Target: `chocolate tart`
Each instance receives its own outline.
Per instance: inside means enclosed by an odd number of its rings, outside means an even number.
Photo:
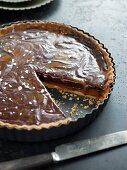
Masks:
[[[30,134],[33,129],[36,134],[38,130],[48,129],[47,130],[60,128],[60,126],[69,126],[72,124],[73,120],[72,116],[65,114],[55,102],[48,91],[46,87],[60,90],[64,90],[70,93],[77,94],[83,96],[88,96],[101,104],[98,104],[97,108],[105,101],[110,93],[112,85],[113,85],[115,76],[113,63],[110,55],[101,43],[89,34],[67,25],[61,23],[36,21],[20,22],[5,26],[0,29],[0,103],[0,127],[6,129],[10,128],[14,131],[17,130],[21,130],[24,136],[26,132]]]

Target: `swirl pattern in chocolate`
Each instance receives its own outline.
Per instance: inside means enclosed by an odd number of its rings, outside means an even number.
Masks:
[[[79,42],[75,38],[63,35],[52,33],[47,31],[37,30],[29,30],[25,31],[21,31],[10,33],[0,38],[0,119],[4,122],[15,123],[21,125],[26,124],[31,125],[35,124],[38,125],[44,123],[56,122],[54,121],[65,119],[64,115],[56,105],[51,98],[44,85],[40,80],[38,76],[41,75],[42,79],[46,81],[50,78],[54,81],[58,81],[58,80],[64,84],[71,83],[76,85],[77,82],[77,88],[91,87],[92,86],[96,88],[102,88],[106,80],[105,71],[107,67],[102,54],[100,52],[100,59],[96,58],[96,54],[89,47],[84,44]],[[104,64],[99,65],[100,62]]]

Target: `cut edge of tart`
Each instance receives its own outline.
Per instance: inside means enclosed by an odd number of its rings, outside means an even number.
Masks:
[[[86,89],[86,91],[72,89],[67,87],[68,86],[58,86],[60,85],[56,83],[51,84],[51,82],[47,83],[48,82],[43,82],[50,88],[66,89],[70,92],[77,93],[75,94],[86,95],[95,98],[103,103],[103,101],[107,98],[112,86],[114,82],[115,77],[113,63],[110,54],[104,46],[103,44],[102,44],[92,36],[87,33],[86,33],[71,26],[66,25],[62,23],[51,22],[41,21],[30,21],[26,22],[20,22],[14,23],[10,25],[5,26],[2,28],[0,28],[0,36],[3,36],[9,33],[12,33],[18,31],[23,31],[31,29],[41,29],[46,30],[50,32],[66,35],[77,36],[79,36],[81,39],[82,37],[86,39],[91,43],[94,44],[94,47],[100,50],[103,55],[104,58],[108,67],[108,70],[107,70],[105,75],[107,80],[106,79],[106,83],[105,83],[102,91],[101,89],[98,93],[98,88],[97,90],[92,88]],[[45,123],[38,125],[21,125],[6,123],[0,121],[0,126],[3,127],[14,128],[19,129],[23,129],[30,130],[35,129],[39,130],[45,128],[57,127],[63,124],[67,125],[68,124],[72,121],[70,117],[68,117],[63,120],[59,120],[55,122]]]

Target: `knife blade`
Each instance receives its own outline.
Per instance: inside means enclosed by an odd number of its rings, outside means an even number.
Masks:
[[[85,155],[96,152],[111,148],[127,144],[127,131],[121,131],[119,132],[118,132],[97,137],[96,138],[86,139],[79,141],[74,142],[60,145],[55,148],[55,152],[54,152],[43,154],[33,156],[19,159],[15,160],[8,161],[0,163],[0,169],[5,170],[24,170],[29,168],[33,168],[39,166],[44,166],[62,161],[73,158]]]

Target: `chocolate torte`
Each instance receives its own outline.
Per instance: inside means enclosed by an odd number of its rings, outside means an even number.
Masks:
[[[100,43],[91,36],[67,25],[53,22],[22,22],[13,24],[0,29],[0,126],[15,127],[19,129],[29,129],[36,128],[34,129],[48,128],[52,126],[58,126],[61,124],[68,124],[71,120],[71,118],[66,116],[55,103],[46,88],[47,87],[56,88],[82,95],[89,96],[98,100],[104,100],[108,94],[114,78],[113,65],[110,56],[101,43]]]

